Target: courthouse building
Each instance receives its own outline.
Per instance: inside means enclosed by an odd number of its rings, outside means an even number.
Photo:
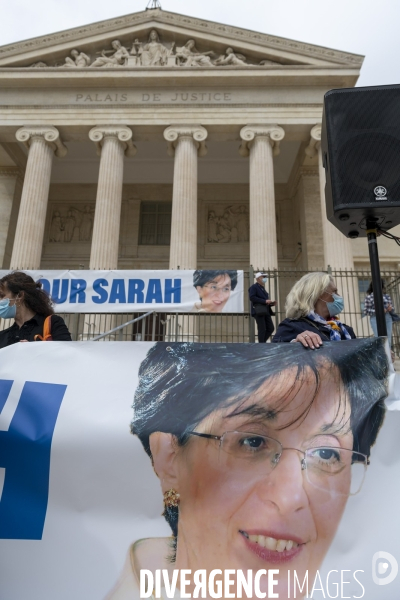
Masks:
[[[325,218],[324,177],[320,156],[321,119],[324,93],[329,89],[355,86],[362,66],[363,56],[154,9],[0,47],[0,258],[3,268],[88,269],[249,268],[281,269],[368,268],[368,252],[366,239],[351,241],[343,237]],[[398,247],[391,241],[381,240],[380,253],[382,266],[393,271],[399,268]]]

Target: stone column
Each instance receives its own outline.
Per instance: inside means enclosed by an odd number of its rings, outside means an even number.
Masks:
[[[36,269],[40,267],[42,249],[51,173],[53,155],[60,157],[66,156],[67,149],[60,140],[59,131],[54,127],[49,126],[37,127],[26,126],[18,130],[16,134],[17,140],[26,144],[29,152],[19,212],[11,260],[11,269]]]
[[[124,156],[133,157],[136,153],[136,148],[132,141],[132,130],[125,126],[99,126],[92,129],[89,133],[89,138],[97,144],[97,151],[100,158],[100,164],[91,249],[90,262],[90,269],[113,270],[118,268],[119,241],[123,182]],[[90,339],[101,333],[105,333],[116,327],[116,316],[111,314],[85,315],[85,324],[82,339]],[[115,340],[115,333],[110,339]]]
[[[319,172],[315,166],[309,167],[299,167],[296,177],[294,189],[296,190],[293,199],[295,204],[299,211],[301,234],[301,269],[308,271],[317,271],[324,270],[324,249],[320,195]]]
[[[164,132],[164,137],[169,143],[168,154],[175,156],[174,169],[172,215],[170,257],[170,269],[197,269],[197,196],[198,174],[198,156],[203,156],[207,153],[205,143],[208,133],[202,126],[190,126],[170,126]]]
[[[350,239],[346,237],[327,219],[326,213],[325,190],[325,170],[322,163],[321,140],[321,125],[316,125],[311,130],[311,137],[309,146],[306,149],[306,154],[311,158],[318,154],[320,192],[324,246],[325,268],[329,265],[334,269],[354,269],[353,253]]]
[[[279,154],[279,143],[284,137],[285,133],[283,129],[276,125],[249,125],[242,128],[240,134],[242,141],[240,152],[243,156],[250,156],[250,264],[256,269],[278,269],[276,222],[273,161],[273,156]]]
[[[3,264],[4,258],[12,208],[17,180],[19,176],[19,169],[16,167],[0,167],[0,268]]]
[[[100,269],[109,270],[116,269],[118,265],[118,259],[120,224],[123,180],[124,155],[133,157],[136,153],[136,149],[132,142],[132,131],[126,126],[100,126],[92,129],[89,133],[89,138],[98,145],[98,153],[101,157],[96,202],[90,260],[90,269]]]

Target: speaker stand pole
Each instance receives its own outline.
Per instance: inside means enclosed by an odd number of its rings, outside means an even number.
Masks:
[[[387,332],[382,287],[380,271],[379,259],[377,241],[377,231],[372,224],[368,224],[367,227],[372,227],[367,229],[370,263],[371,267],[373,291],[374,296],[375,312],[377,324],[377,328],[378,336],[387,336]]]

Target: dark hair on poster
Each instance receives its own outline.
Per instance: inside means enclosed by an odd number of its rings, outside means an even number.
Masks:
[[[196,270],[193,275],[193,287],[202,287],[209,282],[214,280],[219,277],[226,275],[228,275],[231,281],[231,286],[232,292],[236,288],[238,281],[238,270]]]

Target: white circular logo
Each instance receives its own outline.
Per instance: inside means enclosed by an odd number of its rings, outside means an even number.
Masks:
[[[383,197],[387,195],[387,190],[385,187],[381,186],[377,186],[374,190],[375,195],[378,197]]]

